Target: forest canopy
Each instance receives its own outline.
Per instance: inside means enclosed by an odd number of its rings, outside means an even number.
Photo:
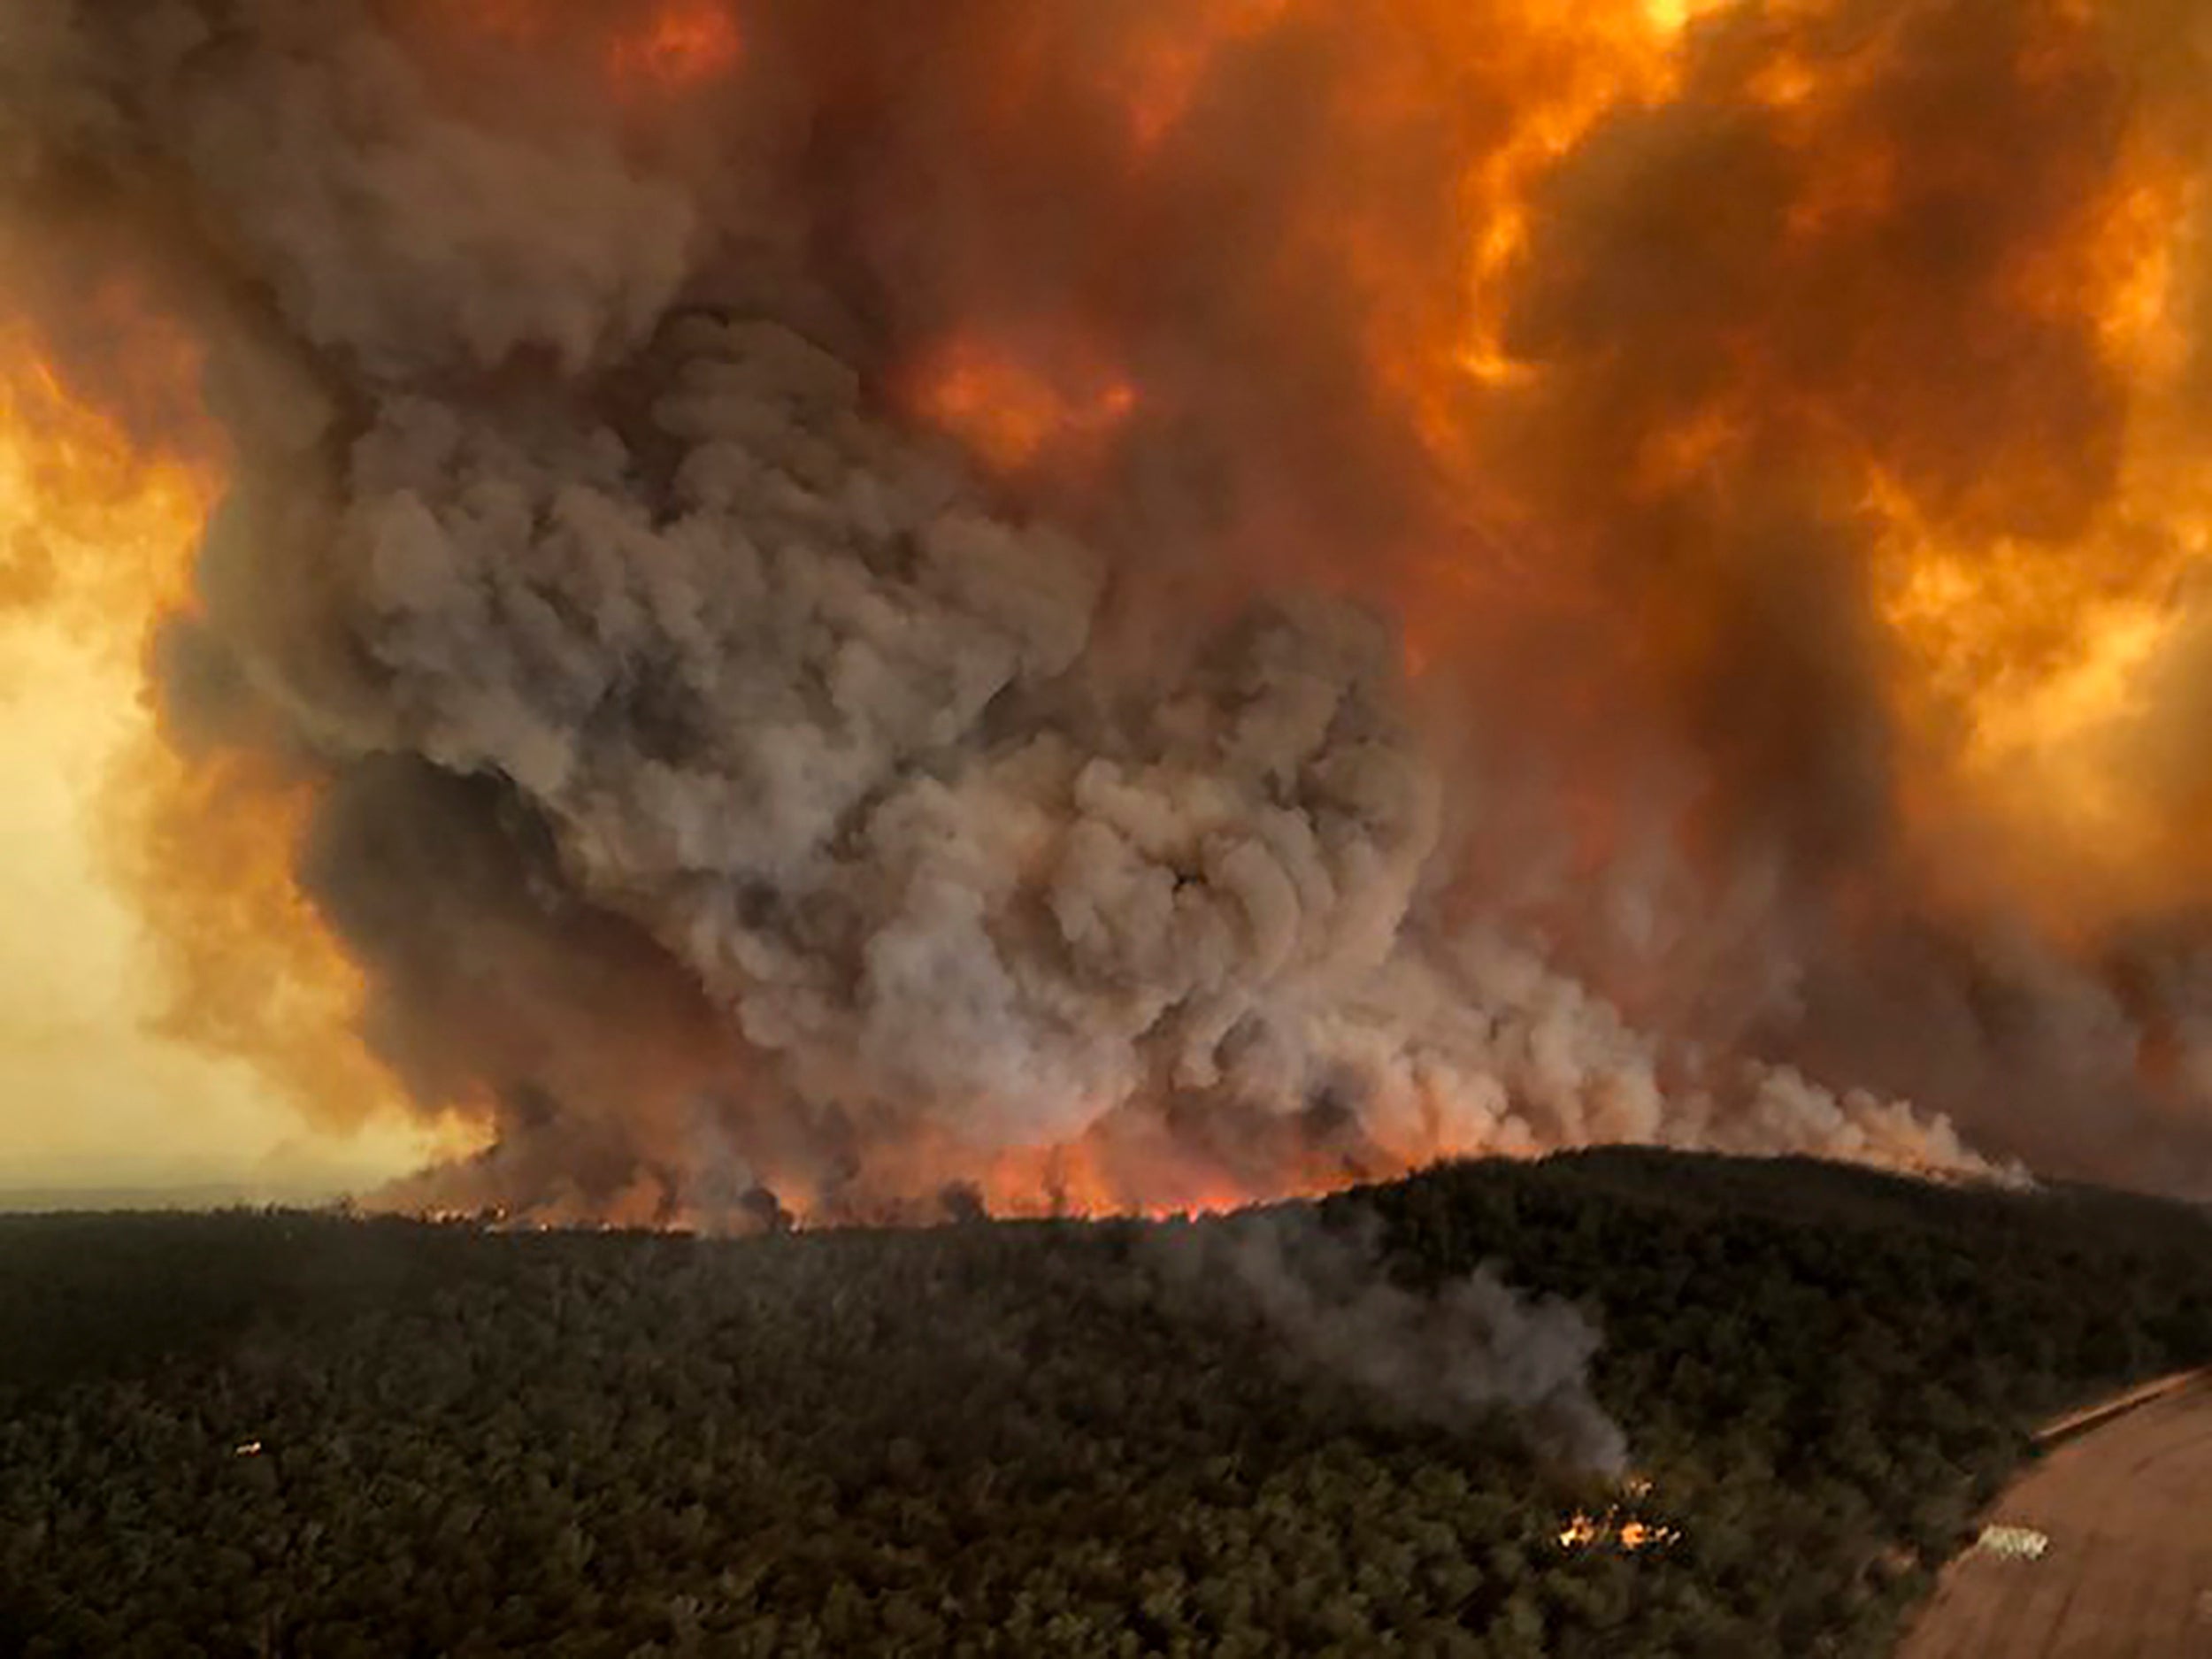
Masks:
[[[2198,1209],[2092,1190],[1949,1188],[1830,1165],[1615,1151],[1453,1165],[1261,1219],[1340,1271],[1363,1262],[1381,1302],[1269,1288],[1222,1255],[1255,1221],[989,1224],[717,1240],[652,1233],[539,1233],[297,1212],[0,1218],[0,1649],[34,1654],[1246,1654],[1397,1651],[1478,1655],[1876,1654],[2048,1413],[2130,1379],[2212,1358],[2212,1225]],[[1375,1346],[1419,1339],[1411,1368],[1376,1363]],[[1507,1363],[1541,1341],[1557,1344],[1546,1371]],[[1624,1437],[1624,1462],[1606,1469],[1599,1423]]]

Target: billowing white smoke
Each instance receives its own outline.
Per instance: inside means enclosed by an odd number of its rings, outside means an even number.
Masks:
[[[1177,1145],[1251,1193],[1449,1152],[1525,1151],[1623,1138],[1981,1170],[1940,1119],[1648,1037],[1503,922],[1425,903],[1453,873],[1455,779],[1405,709],[1393,629],[1352,602],[1285,592],[1216,619],[1172,614],[1148,574],[1204,548],[1130,550],[997,506],[941,443],[896,431],[872,393],[861,329],[766,226],[731,218],[742,157],[708,173],[641,166],[603,125],[480,121],[438,96],[363,7],[263,0],[108,9],[7,0],[4,136],[27,215],[81,178],[103,214],[156,236],[204,310],[238,479],[204,557],[204,612],[164,648],[179,727],[275,752],[328,790],[303,878],[371,974],[371,1040],[427,1103],[489,1099],[503,1145],[444,1186],[473,1200],[640,1217],[712,1209],[757,1182],[826,1210],[925,1200],[998,1156],[1141,1120],[1142,1146],[1115,1174],[1125,1202],[1176,1197],[1146,1160]]]
[[[664,500],[641,500],[633,458],[604,433],[503,434],[486,413],[395,399],[354,449],[348,500],[333,531],[357,642],[385,676],[369,723],[348,733],[358,748],[417,751],[448,771],[502,775],[554,826],[565,871],[594,901],[634,915],[684,962],[802,1094],[913,1110],[987,1145],[1059,1141],[1155,1080],[1205,1087],[1221,1080],[1224,1050],[1295,1034],[1386,962],[1435,833],[1434,782],[1387,708],[1389,641],[1365,619],[1326,611],[1255,620],[1157,703],[1112,711],[1079,666],[1102,580],[1099,561],[1057,534],[994,519],[953,475],[908,450],[860,412],[854,375],[780,327],[687,322],[663,343],[679,363],[649,419],[678,453]]]

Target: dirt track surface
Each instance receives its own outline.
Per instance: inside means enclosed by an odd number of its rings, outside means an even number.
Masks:
[[[2137,1409],[2054,1451],[2005,1494],[1985,1517],[1989,1524],[2028,1527],[2049,1535],[2049,1548],[2039,1561],[2009,1560],[1977,1548],[1951,1564],[1900,1649],[1900,1659],[2201,1659],[2212,1655],[2212,1386],[2201,1382]]]

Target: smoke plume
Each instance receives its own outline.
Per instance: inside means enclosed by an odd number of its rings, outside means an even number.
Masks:
[[[2179,1187],[2212,1187],[2212,876],[2197,825],[2212,492],[2207,21],[2182,0],[1390,5],[1338,0],[964,0],[860,8],[803,0],[0,0],[0,272],[64,370],[154,442],[170,406],[79,301],[118,273],[197,344],[227,488],[148,664],[174,754],[288,802],[293,879],[359,974],[358,1038],[419,1109],[480,1120],[490,1149],[411,1185],[407,1200],[639,1221],[1187,1206],[1328,1187],[1443,1155],[1634,1140],[1983,1174],[2036,1167]],[[157,825],[139,885],[187,894],[223,879]],[[265,1041],[267,1022],[200,1009],[211,1041]]]
[[[1602,1343],[1600,1333],[1578,1310],[1562,1302],[1523,1300],[1487,1266],[1425,1294],[1392,1281],[1381,1252],[1379,1224],[1370,1211],[1356,1212],[1350,1227],[1333,1231],[1307,1209],[1255,1210],[1194,1228],[1171,1227],[1148,1238],[1167,1284],[1177,1287],[1192,1314],[1232,1322],[1256,1318],[1297,1369],[1334,1380],[1409,1420],[1448,1430],[1464,1430],[1492,1411],[1509,1410],[1538,1443],[1573,1466],[1617,1477],[1628,1466],[1626,1439],[1589,1392],[1586,1368]]]

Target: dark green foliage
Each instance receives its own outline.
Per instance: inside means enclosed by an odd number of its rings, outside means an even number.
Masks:
[[[1535,1164],[1455,1166],[1325,1205],[1379,1213],[1402,1279],[1438,1282],[1491,1260],[1522,1286],[1579,1300],[1607,1329],[1595,1382],[1655,1485],[1639,1506],[1683,1535],[1659,1551],[1561,1550],[1562,1517],[1605,1498],[1528,1448],[1508,1420],[1455,1436],[1420,1427],[1289,1364],[1258,1322],[1199,1317],[1156,1267],[1176,1235],[1135,1224],[982,1226],[717,1242],[634,1234],[524,1234],[298,1215],[0,1220],[0,1652],[66,1654],[1073,1654],[1378,1652],[1476,1655],[1874,1654],[1974,1509],[2027,1451],[2023,1425],[2107,1383],[2212,1356],[2212,1231],[2197,1211],[2103,1194],[1954,1192],[1837,1169],[1609,1151]]]

